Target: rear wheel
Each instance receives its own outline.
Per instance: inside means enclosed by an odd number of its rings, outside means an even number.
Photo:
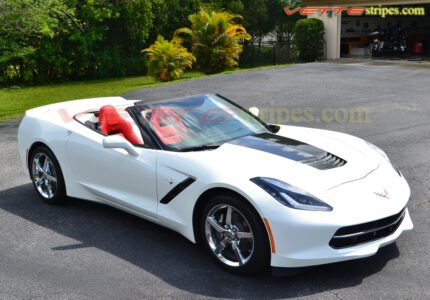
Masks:
[[[256,273],[269,265],[270,254],[269,249],[269,243],[265,229],[258,214],[251,206],[239,197],[229,194],[221,194],[210,199],[204,208],[200,222],[200,230],[203,242],[208,250],[221,266],[231,272],[243,274],[252,274]]]
[[[65,184],[61,169],[57,160],[52,152],[46,146],[39,146],[31,152],[29,163],[30,175],[35,189],[41,199],[50,204],[60,204],[65,201],[66,197]]]

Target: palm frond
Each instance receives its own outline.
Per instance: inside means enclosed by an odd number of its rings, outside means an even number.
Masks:
[[[184,30],[180,29],[178,35],[185,31],[187,35],[192,34],[192,48],[194,56],[197,57],[197,61],[203,71],[207,73],[216,73],[238,65],[239,56],[243,49],[241,41],[253,38],[247,32],[243,25],[236,24],[234,20],[242,19],[242,16],[223,11],[215,11],[207,7],[202,6],[198,12],[188,17],[192,24],[191,29]]]

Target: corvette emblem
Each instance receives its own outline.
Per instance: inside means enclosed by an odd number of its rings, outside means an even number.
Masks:
[[[373,193],[378,196],[383,198],[390,199],[389,194],[386,188],[384,188],[382,193],[377,192]]]

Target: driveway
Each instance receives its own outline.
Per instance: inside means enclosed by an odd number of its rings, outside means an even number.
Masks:
[[[26,177],[22,175],[18,158],[16,137],[18,122],[0,125],[0,291],[0,299],[131,299],[154,298],[194,299],[209,298],[252,298],[357,299],[430,299],[430,185],[429,181],[430,161],[430,70],[388,66],[373,66],[321,63],[261,70],[217,76],[142,90],[126,94],[127,99],[154,100],[191,94],[213,91],[235,100],[246,107],[279,108],[281,112],[311,109],[314,117],[311,121],[297,121],[293,124],[335,130],[353,134],[366,139],[385,149],[394,163],[400,167],[411,185],[412,195],[409,207],[415,226],[414,231],[403,234],[396,244],[383,248],[376,256],[367,259],[318,267],[296,277],[273,277],[268,274],[251,277],[234,276],[219,269],[203,251],[175,233],[130,215],[105,206],[77,200],[61,207],[51,207],[40,202]],[[368,117],[363,123],[348,119],[341,122],[325,122],[320,117],[324,111],[350,112],[357,109],[368,111]]]

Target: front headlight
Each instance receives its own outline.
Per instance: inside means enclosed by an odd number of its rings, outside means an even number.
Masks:
[[[305,191],[281,181],[273,178],[256,177],[249,180],[256,184],[264,190],[281,203],[289,207],[294,209],[314,211],[332,211],[333,209],[331,206],[313,196]]]

